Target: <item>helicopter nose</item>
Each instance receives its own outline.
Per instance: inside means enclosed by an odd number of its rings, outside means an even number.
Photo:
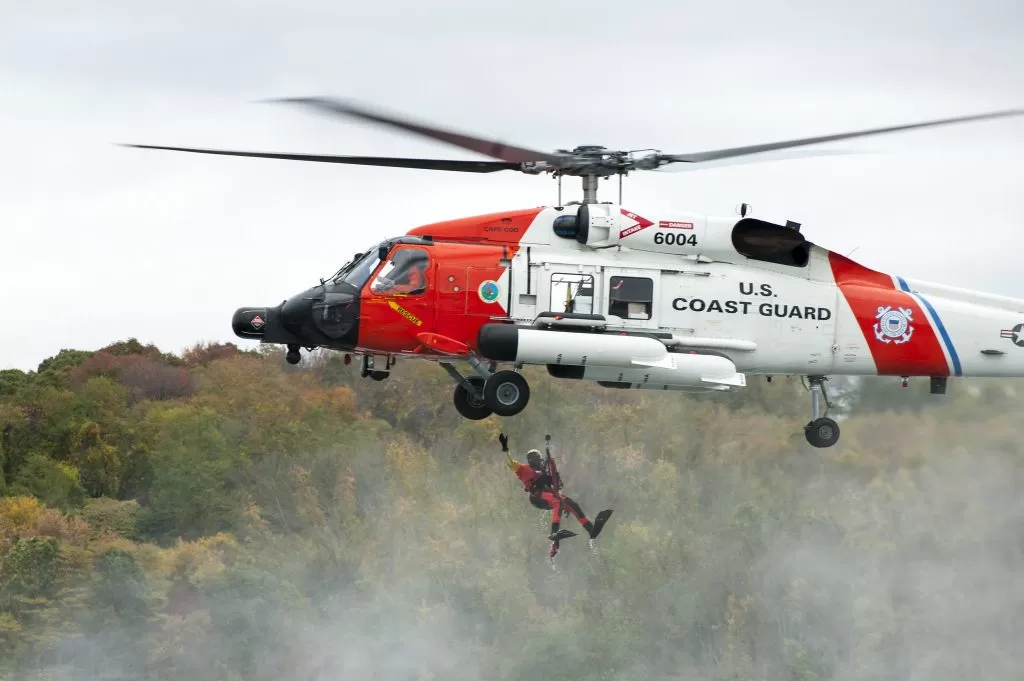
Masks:
[[[243,307],[237,309],[232,318],[232,329],[236,336],[248,339],[259,339],[263,338],[268,316],[266,307]]]
[[[279,315],[281,325],[291,333],[300,334],[307,323],[312,318],[313,310],[313,303],[317,292],[312,289],[299,295],[291,297],[282,304]]]

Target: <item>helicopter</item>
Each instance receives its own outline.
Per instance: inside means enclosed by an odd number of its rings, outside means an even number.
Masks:
[[[622,179],[627,173],[679,164],[700,164],[879,134],[1024,114],[1023,108],[765,144],[684,154],[613,150],[593,145],[542,152],[425,124],[343,100],[328,98],[289,98],[270,101],[297,104],[325,114],[360,119],[477,152],[496,160],[461,160],[255,152],[134,144],[129,147],[222,155],[472,173],[510,171],[558,178],[558,204],[471,216],[418,226],[359,253],[329,278],[272,306],[239,307],[230,324],[239,338],[287,346],[286,361],[298,365],[301,350],[331,349],[361,358],[361,377],[385,381],[400,357],[437,362],[454,379],[453,405],[462,417],[473,420],[519,415],[530,401],[530,386],[522,371],[525,365],[543,366],[556,379],[591,381],[602,388],[702,392],[742,389],[750,376],[802,376],[811,396],[811,417],[803,432],[812,447],[830,447],[839,440],[839,425],[830,417],[825,381],[838,376],[928,377],[932,394],[945,394],[948,377],[1024,377],[1024,300],[916,280],[873,269],[807,239],[797,222],[778,224],[753,217],[747,204],[737,207],[738,218],[682,212],[656,214],[622,203]],[[581,178],[582,201],[561,202],[561,177]],[[597,201],[598,182],[618,176],[619,202]],[[465,362],[473,372],[464,375],[454,363]]]

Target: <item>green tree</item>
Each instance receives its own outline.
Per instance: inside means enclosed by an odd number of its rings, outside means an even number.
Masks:
[[[72,466],[39,454],[31,454],[19,470],[10,488],[10,493],[14,495],[22,494],[33,495],[49,506],[67,511],[81,507],[85,503],[86,491],[80,483],[78,471]]]
[[[43,360],[37,368],[37,380],[50,385],[59,385],[65,380],[69,372],[95,353],[91,351],[85,351],[70,349],[62,349],[58,354]]]
[[[103,610],[111,610],[116,617],[126,623],[137,621],[145,617],[150,611],[149,601],[150,595],[145,576],[132,554],[120,548],[108,548],[97,557],[96,568],[97,579],[93,588],[94,607]]]
[[[31,382],[31,375],[19,370],[11,369],[0,370],[0,400],[10,399],[16,396],[18,392]]]
[[[57,540],[51,537],[27,537],[17,541],[4,558],[0,573],[0,591],[6,599],[22,597],[28,599],[44,598],[52,596],[57,575],[59,548]]]
[[[189,538],[211,534],[233,527],[237,519],[238,505],[233,483],[240,460],[220,429],[220,420],[213,410],[201,407],[174,406],[170,407],[155,407],[149,412],[144,427],[154,434],[150,457],[153,473],[152,486],[139,518],[139,528],[142,533],[153,538],[185,537]]]

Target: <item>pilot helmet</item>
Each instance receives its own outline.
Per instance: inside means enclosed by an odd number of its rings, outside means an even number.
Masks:
[[[526,458],[529,464],[532,468],[538,469],[542,468],[541,455],[538,449],[532,449],[527,452]]]
[[[396,270],[404,271],[415,266],[426,266],[428,259],[426,252],[420,249],[406,249],[398,251],[393,258],[393,263]]]

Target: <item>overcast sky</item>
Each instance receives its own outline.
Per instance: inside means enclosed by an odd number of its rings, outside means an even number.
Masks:
[[[209,156],[117,147],[120,142],[317,153],[481,157],[358,122],[336,121],[289,106],[256,103],[264,98],[319,95],[349,97],[440,124],[544,150],[590,144],[681,153],[1024,106],[1024,4],[1018,0],[803,2],[698,2],[641,0],[624,3],[518,1],[514,3],[412,1],[364,3],[176,0],[172,3],[0,1],[0,338],[0,368],[32,369],[62,348],[92,349],[133,336],[175,353],[200,340],[240,341],[229,330],[232,311],[242,305],[275,304],[333,272],[355,252],[424,222],[555,202],[555,180],[514,174],[474,175]],[[871,266],[915,277],[1024,297],[1019,258],[1024,240],[1024,117],[884,136],[834,146],[865,153],[672,173],[641,173],[626,178],[625,204],[648,213],[674,209],[730,215],[740,201],[751,203],[758,217],[800,220],[809,238]],[[578,182],[565,180],[566,200],[579,197]],[[617,199],[614,183],[606,183],[602,199]]]

